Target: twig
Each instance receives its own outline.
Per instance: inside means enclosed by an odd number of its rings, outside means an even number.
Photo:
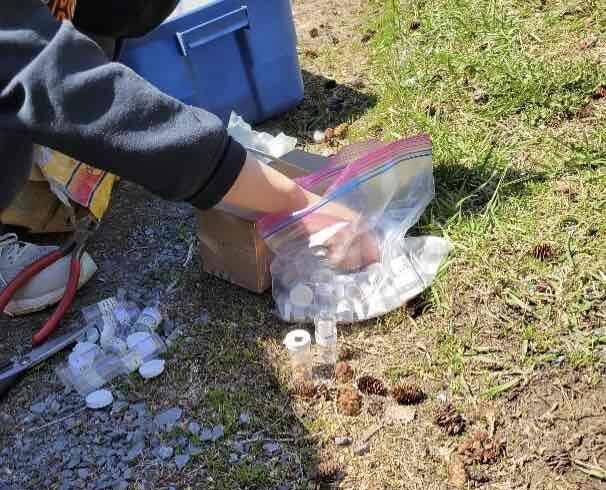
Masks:
[[[27,431],[27,433],[37,432],[44,429],[48,427],[62,422],[72,417],[85,410],[86,410],[86,407],[82,407],[69,415],[66,416],[56,420],[50,422],[39,427],[33,428]]]
[[[583,462],[579,460],[574,460],[574,464],[577,466],[579,470],[588,475],[603,481],[606,481],[606,469],[598,465],[593,465]]]

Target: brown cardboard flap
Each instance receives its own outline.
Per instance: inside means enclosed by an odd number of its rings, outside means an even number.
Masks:
[[[244,211],[224,207],[198,212],[198,234],[200,241],[200,253],[205,271],[255,292],[263,292],[271,286],[270,266],[272,254],[256,230],[255,214]],[[291,178],[307,175],[327,165],[327,158],[295,150],[280,159],[274,159],[270,165]]]

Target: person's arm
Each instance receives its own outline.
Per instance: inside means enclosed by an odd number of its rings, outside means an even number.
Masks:
[[[247,157],[244,148],[228,136],[225,128],[218,118],[201,109],[190,107],[162,93],[122,64],[110,62],[96,43],[76,30],[70,22],[57,22],[40,0],[1,0],[0,5],[0,130],[30,138],[32,142],[53,148],[74,158],[138,183],[164,198],[175,200],[188,200],[198,208],[208,208],[218,203],[232,186]]]

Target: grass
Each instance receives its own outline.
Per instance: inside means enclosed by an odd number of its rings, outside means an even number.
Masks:
[[[537,359],[550,352],[565,352],[567,361],[575,366],[592,366],[601,362],[589,343],[571,340],[573,332],[586,332],[604,325],[606,250],[606,228],[603,221],[606,203],[606,123],[604,101],[596,100],[598,88],[606,84],[606,67],[592,49],[581,49],[583,39],[596,32],[604,32],[606,14],[592,1],[539,3],[508,0],[485,1],[441,0],[433,1],[376,2],[375,74],[381,101],[357,128],[361,137],[368,128],[380,127],[387,140],[423,131],[433,135],[437,198],[421,222],[419,231],[442,234],[452,241],[456,250],[447,271],[433,288],[434,314],[435,366],[450,365],[454,376],[462,370],[460,359],[466,348],[478,342],[488,331],[497,332],[510,350],[527,343],[526,358]],[[479,319],[475,326],[462,325],[449,334],[447,326],[454,309],[467,309],[465,316]],[[548,242],[557,250],[553,258],[543,263],[532,256],[533,245]]]

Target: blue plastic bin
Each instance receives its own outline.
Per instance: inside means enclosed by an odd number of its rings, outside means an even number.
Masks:
[[[208,4],[165,23],[143,38],[126,41],[119,60],[166,93],[188,104],[201,107],[217,115],[226,123],[233,109],[251,123],[260,122],[291,108],[303,99],[303,85],[296,47],[296,37],[290,0],[216,0]]]

